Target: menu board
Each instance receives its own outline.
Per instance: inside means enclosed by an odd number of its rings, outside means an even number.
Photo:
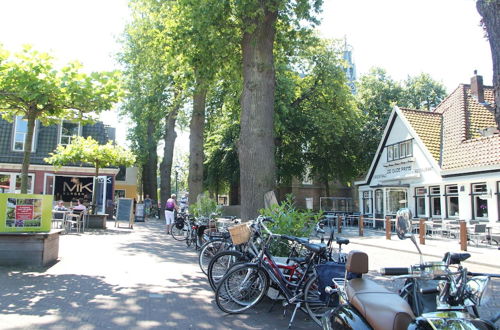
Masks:
[[[0,232],[39,232],[50,231],[51,225],[52,215],[51,211],[52,207],[53,197],[48,195],[20,194],[0,194]]]
[[[133,228],[134,219],[133,214],[133,199],[123,198],[118,199],[115,227],[119,225],[119,221],[123,221],[128,222],[129,228]]]

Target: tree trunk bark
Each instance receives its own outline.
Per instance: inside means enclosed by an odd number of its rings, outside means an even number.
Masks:
[[[275,24],[277,17],[277,11],[269,11],[267,2],[262,0],[261,5],[263,15],[247,21],[245,25],[250,26],[255,26],[255,30],[243,34],[242,44],[243,64],[243,90],[241,98],[241,125],[239,145],[240,180],[241,190],[241,218],[245,221],[256,217],[260,209],[264,207],[264,193],[274,189],[276,184],[275,171],[274,116],[275,71],[274,67],[273,48],[275,33]]]
[[[498,129],[500,129],[500,0],[477,0],[476,6],[479,13],[482,17],[482,21],[487,33],[492,55],[493,71],[493,81],[495,101],[495,117]]]
[[[30,163],[31,154],[32,148],[33,137],[36,120],[36,116],[32,114],[27,117],[28,124],[27,122],[27,133],[25,138],[24,149],[24,154],[21,175],[21,194],[27,194],[28,186],[28,174]]]
[[[199,194],[203,193],[203,163],[204,159],[203,148],[204,141],[205,109],[207,89],[203,80],[197,77],[195,90],[193,96],[193,109],[190,127],[190,144],[189,167],[189,171],[188,184],[190,203],[195,203]]]
[[[330,188],[328,180],[326,179],[327,180],[323,180],[323,181],[325,188],[325,195],[326,197],[330,197]]]
[[[142,176],[143,184],[143,195],[148,194],[152,199],[157,200],[158,196],[157,189],[157,175],[158,163],[157,146],[157,142],[154,137],[155,135],[155,128],[159,125],[150,119],[147,124],[147,146],[148,150],[147,155],[147,160],[143,166]]]
[[[229,191],[229,205],[238,205],[240,204],[240,200],[239,196],[240,192],[239,190],[240,187],[239,182],[233,182],[230,184]]]
[[[175,127],[177,115],[180,108],[180,106],[175,106],[169,113],[166,118],[166,131],[164,137],[164,156],[162,161],[160,165],[160,198],[161,202],[160,213],[160,218],[163,219],[164,217],[165,205],[167,200],[171,194],[171,175],[172,171],[173,157],[175,142],[177,135],[175,131]]]

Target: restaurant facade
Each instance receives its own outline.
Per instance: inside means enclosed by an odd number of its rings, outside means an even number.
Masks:
[[[395,107],[391,113],[381,141],[365,179],[355,183],[358,188],[359,207],[362,214],[376,218],[394,217],[399,208],[408,207],[412,212],[413,216],[436,219],[471,220],[492,223],[500,221],[500,135],[496,127],[494,112],[493,88],[482,85],[482,77],[475,75],[469,85],[462,84],[454,91],[433,111],[421,111]]]
[[[114,129],[100,122],[90,125],[82,125],[78,123],[63,120],[60,124],[45,126],[36,123],[33,138],[33,143],[30,166],[28,176],[28,193],[53,195],[55,200],[62,200],[68,203],[80,198],[92,201],[92,195],[96,193],[97,213],[106,213],[112,205],[114,191],[115,177],[119,170],[118,168],[104,168],[100,170],[100,176],[94,180],[95,168],[79,164],[72,166],[64,166],[57,170],[51,165],[45,163],[44,159],[59,145],[66,145],[70,143],[73,136],[91,136],[100,143],[104,144],[116,137]],[[21,169],[24,151],[24,142],[27,131],[27,121],[18,115],[12,123],[0,118],[0,193],[20,193]]]

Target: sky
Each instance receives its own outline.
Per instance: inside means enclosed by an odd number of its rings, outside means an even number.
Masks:
[[[442,82],[450,92],[461,83],[469,83],[474,70],[483,75],[485,84],[492,85],[492,63],[489,45],[479,24],[480,17],[472,0],[325,0],[319,29],[321,36],[328,38],[345,38],[353,48],[353,56],[357,69],[358,77],[373,67],[383,67],[393,79],[399,80],[425,72],[438,81]],[[127,0],[0,0],[0,42],[9,51],[18,51],[23,44],[32,44],[35,49],[48,52],[56,57],[60,65],[76,60],[81,61],[88,72],[119,69],[114,56],[120,49],[118,39],[128,19]],[[101,117],[104,122],[117,127],[117,140],[122,143],[126,135],[126,123],[117,124],[116,112],[107,112]],[[180,136],[181,143],[185,143],[189,136],[185,133]]]

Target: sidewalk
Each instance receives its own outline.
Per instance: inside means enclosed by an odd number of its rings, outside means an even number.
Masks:
[[[13,269],[0,266],[0,329],[286,329],[291,313],[282,318],[283,309],[279,304],[268,314],[270,304],[267,300],[247,313],[238,315],[227,315],[219,310],[213,301],[214,295],[204,275],[199,268],[196,253],[193,248],[187,248],[184,242],[179,242],[164,233],[164,227],[158,220],[145,223],[136,223],[133,230],[126,228],[114,228],[114,222],[107,222],[108,230],[93,230],[80,234],[68,234],[60,237],[60,261],[48,269]],[[298,312],[293,329],[309,329],[314,326],[302,312]]]
[[[47,269],[0,267],[0,329],[227,329],[286,329],[291,313],[290,308],[284,318],[282,305],[277,303],[272,312],[268,312],[271,305],[268,299],[244,314],[227,315],[220,311],[213,300],[214,296],[204,274],[199,269],[196,252],[192,249],[166,235],[162,224],[158,220],[145,223],[136,223],[133,230],[126,228],[114,228],[114,222],[108,222],[108,230],[93,230],[80,234],[69,234],[61,236],[60,243],[59,262]],[[379,276],[374,270],[384,266],[407,266],[418,261],[419,257],[410,241],[388,241],[375,235],[362,238],[352,238],[346,250],[356,249],[368,252],[370,259],[370,277],[394,290],[400,285],[397,281]],[[315,325],[304,313],[298,312],[293,329],[315,329]],[[500,309],[500,286],[496,281],[495,298],[485,309],[487,316]],[[494,269],[498,272],[498,250],[490,252],[492,268],[471,263],[470,268],[479,267]],[[424,253],[441,256],[443,251],[429,242]],[[488,259],[485,255],[480,261],[485,263]],[[471,259],[479,258],[476,251]]]

